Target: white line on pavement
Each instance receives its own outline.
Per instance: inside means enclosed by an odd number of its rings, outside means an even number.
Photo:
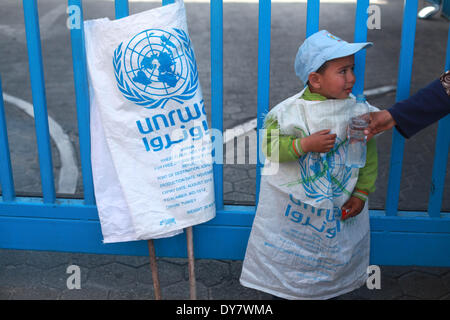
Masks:
[[[50,135],[54,142],[58,150],[60,156],[61,166],[59,174],[57,189],[57,193],[75,194],[79,171],[75,159],[75,154],[74,149],[68,135],[64,131],[60,125],[52,118],[48,115],[49,129]],[[32,104],[28,103],[28,102],[13,96],[3,93],[4,100],[16,106],[34,119],[34,113]]]
[[[67,4],[60,4],[40,17],[40,30],[41,40],[48,38],[51,34],[53,30],[58,30],[53,28],[53,25],[61,15],[66,14]],[[18,26],[13,26],[2,24],[0,24],[0,32],[7,36],[15,38],[22,43],[26,43],[25,32],[25,28],[22,24]]]
[[[247,134],[250,130],[255,130],[257,126],[257,119],[255,118],[236,126],[230,129],[225,130],[224,137],[224,144],[232,140],[236,137]],[[388,85],[389,86],[384,86],[372,89],[365,90],[363,94],[367,97],[383,94],[396,90],[396,86]]]

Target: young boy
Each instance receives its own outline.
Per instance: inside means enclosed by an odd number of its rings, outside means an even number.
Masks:
[[[373,44],[369,43],[347,43],[323,29],[307,38],[299,49],[295,62],[295,72],[306,86],[301,92],[277,105],[266,117],[263,145],[268,162],[279,162],[279,171],[273,175],[262,175],[259,202],[247,249],[240,281],[242,285],[263,291],[286,299],[328,299],[356,289],[365,283],[367,266],[369,261],[369,225],[367,195],[373,191],[377,174],[377,153],[374,139],[367,144],[367,154],[365,167],[358,170],[345,167],[345,154],[347,146],[346,131],[349,118],[348,108],[356,101],[350,94],[356,79],[353,73],[355,53]]]

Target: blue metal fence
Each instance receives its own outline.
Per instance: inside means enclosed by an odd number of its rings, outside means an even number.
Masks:
[[[49,135],[37,5],[37,0],[23,0],[32,91],[43,196],[39,198],[16,197],[13,183],[1,86],[0,82],[0,150],[2,156],[0,166],[2,197],[0,204],[0,248],[48,250],[136,255],[148,255],[147,241],[142,241],[114,244],[103,244],[94,195],[90,157],[89,100],[83,32],[83,28],[70,30],[71,37],[80,149],[84,194],[84,199],[72,199],[56,198]],[[415,265],[450,266],[450,214],[441,211],[450,135],[450,117],[440,120],[437,137],[428,212],[408,212],[398,211],[398,205],[403,157],[404,139],[394,130],[392,146],[389,182],[385,210],[370,210],[371,236],[371,263],[385,265]],[[256,206],[224,206],[223,195],[223,166],[216,163],[214,167],[217,217],[210,222],[194,227],[195,254],[197,258],[243,259]],[[223,0],[211,0],[211,69],[212,127],[223,132]],[[258,128],[262,128],[262,120],[269,108],[269,93],[271,0],[259,0],[258,79],[257,116]],[[405,0],[404,7],[400,59],[399,63],[397,100],[406,99],[409,95],[414,46],[415,28],[418,0]],[[178,236],[154,241],[158,256],[182,257],[186,256],[185,236]],[[369,0],[357,0],[354,41],[366,41],[367,33],[366,23]],[[320,2],[316,0],[307,0],[306,36],[318,31]],[[365,53],[356,54],[356,74],[358,81],[354,88],[356,94],[363,91],[364,83]],[[115,0],[116,19],[127,16],[129,12],[127,0]],[[257,180],[257,194],[259,189],[261,158],[258,151]],[[447,49],[446,70],[450,65],[450,31]],[[82,10],[82,0],[69,0],[67,5],[77,5]],[[164,0],[163,4],[171,3],[171,0]]]

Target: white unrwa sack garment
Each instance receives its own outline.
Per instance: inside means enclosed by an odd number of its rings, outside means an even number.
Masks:
[[[242,285],[269,293],[287,299],[327,299],[351,291],[363,285],[367,277],[366,270],[368,266],[370,242],[368,202],[358,216],[340,221],[342,206],[349,198],[357,182],[358,170],[344,166],[347,144],[345,143],[349,104],[355,102],[354,98],[343,100],[307,101],[300,98],[305,90],[282,102],[269,112],[266,119],[275,119],[279,125],[280,134],[302,137],[326,129],[337,135],[335,147],[328,154],[308,153],[297,161],[280,163],[277,174],[267,174],[263,168],[258,206],[247,248],[240,280]],[[379,110],[371,106],[371,111]]]
[[[181,0],[175,3],[113,21],[105,18],[88,21],[84,24],[91,111],[91,153],[95,196],[105,243],[149,239],[172,236],[181,232],[183,228],[205,222],[215,217],[214,189],[212,167],[211,142],[193,48],[188,33],[184,6]]]

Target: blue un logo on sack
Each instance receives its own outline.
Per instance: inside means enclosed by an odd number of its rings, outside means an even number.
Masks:
[[[310,153],[306,156],[299,159],[301,180],[306,194],[309,197],[315,199],[315,202],[319,202],[325,199],[331,200],[340,196],[344,193],[350,194],[346,188],[352,175],[352,169],[345,166],[345,155],[346,147],[345,142],[348,140],[343,140],[336,138],[337,142],[332,150],[325,155],[317,153]]]
[[[195,96],[198,86],[198,75],[196,63],[189,37],[185,31],[180,29],[175,29],[171,32],[159,29],[150,29],[137,33],[124,48],[122,42],[114,52],[113,63],[118,88],[125,98],[138,105],[151,109],[159,107],[163,108],[171,100],[181,104]]]

